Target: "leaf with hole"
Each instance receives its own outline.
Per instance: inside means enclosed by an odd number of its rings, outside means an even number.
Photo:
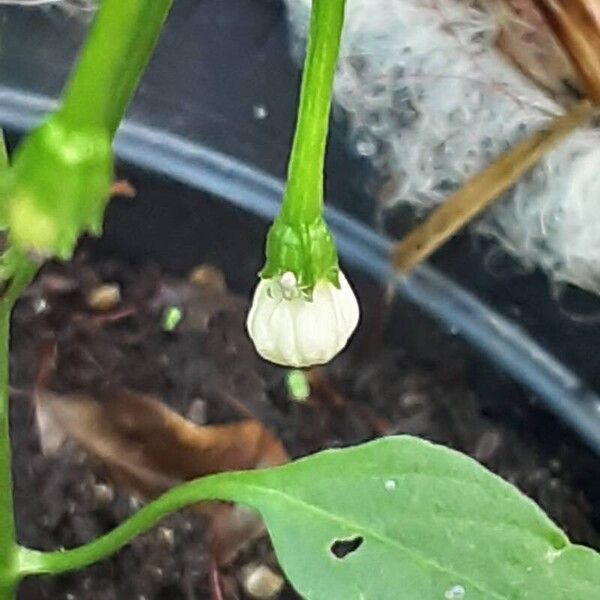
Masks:
[[[237,474],[232,497],[259,510],[266,522],[282,567],[297,590],[308,600],[564,600],[591,600],[600,598],[600,554],[570,543],[565,534],[531,501],[514,488],[464,455],[414,438],[396,437],[382,439],[356,448],[329,451],[271,470]]]

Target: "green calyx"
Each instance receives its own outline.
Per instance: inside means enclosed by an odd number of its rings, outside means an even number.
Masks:
[[[331,234],[323,218],[323,174],[333,83],[344,17],[345,0],[313,0],[310,30],[304,69],[296,129],[288,169],[288,180],[280,213],[269,231],[266,246],[266,263],[260,275],[264,278],[276,277],[288,272],[294,273],[299,288],[310,299],[315,285],[319,280],[325,280],[339,287],[339,271],[337,251]]]
[[[60,113],[53,117],[31,134],[17,151],[12,166],[4,172],[0,181],[0,196],[2,203],[2,214],[4,225],[8,227],[10,243],[15,247],[37,256],[56,257],[65,260],[71,257],[79,234],[86,232],[97,235],[101,232],[104,211],[109,197],[113,174],[113,160],[109,133],[102,128],[90,127],[70,127],[64,123]]]
[[[339,269],[337,252],[333,238],[324,220],[320,217],[309,223],[301,221],[296,222],[288,221],[280,216],[275,221],[271,227],[267,236],[266,249],[266,262],[260,274],[261,278],[271,278],[280,276],[284,273],[291,272],[295,275],[300,289],[310,296],[315,285],[320,280],[325,280],[339,287]]]

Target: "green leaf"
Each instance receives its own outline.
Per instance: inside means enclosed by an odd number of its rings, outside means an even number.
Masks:
[[[203,500],[228,500],[251,505],[263,515],[280,561],[293,586],[308,600],[598,600],[600,596],[600,555],[583,547],[573,545],[534,503],[474,461],[454,451],[410,437],[390,437],[351,449],[327,451],[281,467],[260,471],[223,473],[183,484],[155,500],[110,533],[79,548],[46,553],[20,548],[19,576],[63,573],[88,566],[110,555],[170,513]]]
[[[232,495],[258,509],[265,520],[282,566],[296,589],[308,600],[556,600],[590,600],[600,598],[600,556],[589,549],[571,544],[561,530],[528,498],[474,461],[453,451],[408,436],[382,439],[353,449],[328,451],[276,469],[241,474],[237,489]]]

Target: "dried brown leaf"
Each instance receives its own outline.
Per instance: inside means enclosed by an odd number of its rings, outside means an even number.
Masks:
[[[96,398],[82,394],[58,394],[46,389],[38,388],[35,398],[38,418],[51,423],[118,474],[119,478],[128,482],[136,492],[148,497],[161,493],[175,484],[222,471],[239,470],[282,464],[289,459],[282,445],[259,421],[250,419],[231,424],[199,426],[187,420],[153,397],[122,390],[118,395]]]
[[[249,419],[232,424],[200,426],[184,418],[153,397],[122,390],[116,395],[98,398],[83,394],[59,394],[40,387],[35,392],[36,414],[43,449],[48,452],[55,451],[69,438],[85,449],[91,456],[107,466],[114,479],[145,499],[151,498],[182,482],[222,471],[244,470],[277,465],[287,462],[289,458],[281,442],[257,420]],[[229,563],[243,547],[263,532],[264,528],[257,514],[245,508],[222,505],[196,507],[214,514],[210,537],[211,550],[219,564]]]

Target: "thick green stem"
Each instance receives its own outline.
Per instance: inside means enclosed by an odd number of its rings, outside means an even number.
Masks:
[[[9,343],[10,315],[13,304],[34,275],[36,268],[22,256],[19,262],[19,268],[0,301],[0,600],[9,600],[13,597],[19,577],[18,566],[18,548],[16,541],[12,491],[11,452],[9,430]]]
[[[171,490],[139,511],[111,532],[83,546],[70,550],[45,553],[21,547],[19,554],[19,573],[21,577],[33,575],[58,574],[84,568],[105,559],[154,526],[165,517],[188,506],[204,501],[219,500],[240,502],[252,505],[253,499],[252,486],[245,482],[253,473],[238,472],[221,474],[207,477],[184,484]]]
[[[14,600],[16,593],[16,587],[17,583],[7,582],[3,583],[0,579],[0,600]]]
[[[16,566],[16,546],[12,490],[11,463],[11,453],[9,433],[8,372],[8,345],[10,310],[5,302],[0,302],[0,600],[11,597],[10,590],[14,589],[17,575]]]
[[[62,114],[69,124],[76,128],[85,127],[107,128],[114,135],[152,52],[173,0],[103,0],[82,55],[66,92]]]
[[[309,37],[302,84],[297,124],[288,170],[288,180],[281,214],[284,219],[295,222],[311,223],[321,217],[323,202],[323,172],[334,76],[338,57],[345,10],[345,0],[313,0],[313,4]]]
[[[12,489],[10,432],[9,421],[9,345],[10,313],[15,300],[33,276],[35,268],[23,255],[12,253],[13,261],[9,268],[16,267],[19,272],[11,280],[0,299],[0,600],[11,600],[14,596],[18,579],[18,547],[16,541]],[[0,170],[8,168],[9,164],[7,152],[2,131],[0,129]]]
[[[96,129],[102,134],[114,135],[148,61],[173,0],[103,0],[86,45],[66,92],[63,106],[60,112],[61,132],[83,132]],[[34,275],[36,268],[18,248],[11,248],[3,254],[2,272],[9,284],[0,297],[0,600],[7,600],[13,597],[22,570],[20,566],[21,551],[16,544],[12,492],[8,394],[9,331],[10,315],[13,304]],[[35,158],[28,163],[22,156],[28,156],[24,150],[21,155],[20,172],[30,186],[37,165],[42,162],[42,170],[49,167],[47,157],[54,157],[53,152],[47,153],[42,135],[40,161],[35,160],[37,147],[34,142],[30,152]],[[79,212],[80,229],[92,227],[90,212],[95,206],[90,207],[80,202],[75,205]],[[42,187],[54,192],[51,182],[53,173],[45,173],[40,179]],[[6,167],[6,154],[1,147],[0,152],[0,168]],[[51,205],[66,199],[53,195]],[[69,173],[70,162],[57,176],[64,177],[64,171]],[[82,173],[74,173],[74,179],[77,184]],[[72,185],[73,189],[78,196],[81,186]],[[101,162],[99,171],[102,176],[104,163]],[[55,155],[63,159],[59,148]],[[61,194],[65,185],[61,180]],[[25,223],[26,228],[33,224]]]

